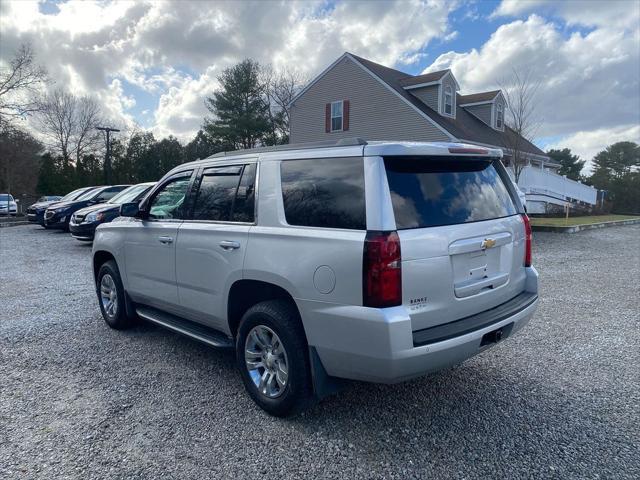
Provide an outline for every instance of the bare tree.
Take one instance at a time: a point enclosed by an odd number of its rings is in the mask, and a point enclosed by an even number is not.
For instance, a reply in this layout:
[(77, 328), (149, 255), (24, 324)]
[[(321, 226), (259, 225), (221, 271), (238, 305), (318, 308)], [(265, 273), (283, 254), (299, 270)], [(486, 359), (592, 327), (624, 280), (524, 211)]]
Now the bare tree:
[(286, 69), (277, 72), (270, 66), (262, 68), (262, 81), (264, 88), (266, 101), (269, 106), (269, 114), (272, 126), (273, 136), (278, 138), (278, 143), (284, 143), (288, 142), (290, 123), (290, 106), (291, 102), (295, 96), (307, 82), (308, 78), (298, 71)]
[(523, 170), (527, 163), (526, 144), (532, 141), (541, 123), (536, 114), (536, 102), (537, 92), (540, 86), (540, 81), (535, 80), (533, 70), (529, 68), (519, 70), (514, 68), (510, 76), (499, 84), (507, 101), (507, 116), (505, 123), (504, 141), (511, 154), (511, 163), (516, 183), (517, 183)]
[(100, 121), (100, 110), (96, 101), (89, 97), (78, 97), (61, 89), (57, 89), (41, 98), (38, 105), (37, 126), (47, 140), (47, 146), (61, 155), (67, 161), (74, 159), (76, 163), (86, 154), (98, 150), (101, 144), (100, 133), (94, 129)]
[(0, 119), (4, 122), (11, 118), (25, 115), (37, 111), (39, 104), (35, 96), (42, 86), (48, 81), (47, 72), (42, 66), (36, 64), (33, 50), (29, 44), (22, 44), (17, 50), (9, 63), (0, 69)]

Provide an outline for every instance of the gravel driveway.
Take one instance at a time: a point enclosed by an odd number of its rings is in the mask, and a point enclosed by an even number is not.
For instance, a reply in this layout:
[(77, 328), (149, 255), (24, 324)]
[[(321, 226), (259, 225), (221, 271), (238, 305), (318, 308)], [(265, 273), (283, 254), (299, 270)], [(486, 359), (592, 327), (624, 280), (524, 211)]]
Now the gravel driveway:
[(339, 395), (326, 400), (304, 415), (286, 420), (271, 418), (258, 409), (244, 392), (231, 353), (218, 351), (146, 323), (126, 332), (110, 331), (101, 319), (92, 285), (89, 247), (62, 233), (29, 226), (0, 229), (0, 478), (206, 479), (211, 478), (640, 478), (640, 225), (594, 230), (572, 235), (535, 233), (534, 260), (541, 274), (541, 303), (533, 322), (520, 334), (460, 366), (408, 383), (392, 386), (354, 384)]

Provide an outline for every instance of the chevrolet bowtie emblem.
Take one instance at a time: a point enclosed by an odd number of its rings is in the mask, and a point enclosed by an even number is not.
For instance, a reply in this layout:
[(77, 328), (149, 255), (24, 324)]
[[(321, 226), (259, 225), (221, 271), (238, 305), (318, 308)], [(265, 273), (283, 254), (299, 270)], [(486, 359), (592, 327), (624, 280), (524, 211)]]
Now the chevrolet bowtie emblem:
[(487, 249), (491, 248), (495, 246), (496, 242), (494, 239), (488, 238), (484, 240), (481, 247), (483, 248), (481, 249)]

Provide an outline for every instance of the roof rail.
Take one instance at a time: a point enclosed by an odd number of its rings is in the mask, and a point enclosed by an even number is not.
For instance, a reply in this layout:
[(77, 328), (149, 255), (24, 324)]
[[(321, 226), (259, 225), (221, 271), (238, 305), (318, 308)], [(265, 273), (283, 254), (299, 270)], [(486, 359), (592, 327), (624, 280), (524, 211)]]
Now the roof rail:
[(293, 150), (298, 150), (318, 148), (344, 147), (349, 146), (367, 145), (366, 141), (357, 137), (352, 137), (348, 138), (344, 138), (336, 141), (325, 141), (280, 145), (232, 151), (219, 152), (206, 158), (216, 158), (241, 155), (254, 153), (273, 152)]

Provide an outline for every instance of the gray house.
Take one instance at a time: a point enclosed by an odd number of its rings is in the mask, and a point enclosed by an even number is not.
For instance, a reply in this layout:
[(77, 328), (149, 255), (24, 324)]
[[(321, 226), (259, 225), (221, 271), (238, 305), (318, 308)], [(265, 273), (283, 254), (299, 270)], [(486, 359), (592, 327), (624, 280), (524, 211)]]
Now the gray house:
[[(439, 141), (468, 143), (503, 149), (506, 167), (510, 164), (510, 153), (504, 136), (516, 134), (505, 125), (506, 100), (500, 90), (464, 95), (459, 94), (460, 87), (451, 70), (446, 70), (414, 76), (376, 63), (349, 53), (345, 53), (300, 91), (291, 103), (290, 116), (290, 142), (295, 143), (355, 137), (374, 140)], [(557, 205), (578, 202), (595, 203), (595, 192), (589, 187), (556, 174), (559, 166), (534, 144), (522, 139), (521, 145), (528, 163), (518, 183), (527, 196), (529, 211), (547, 211), (549, 203)]]

